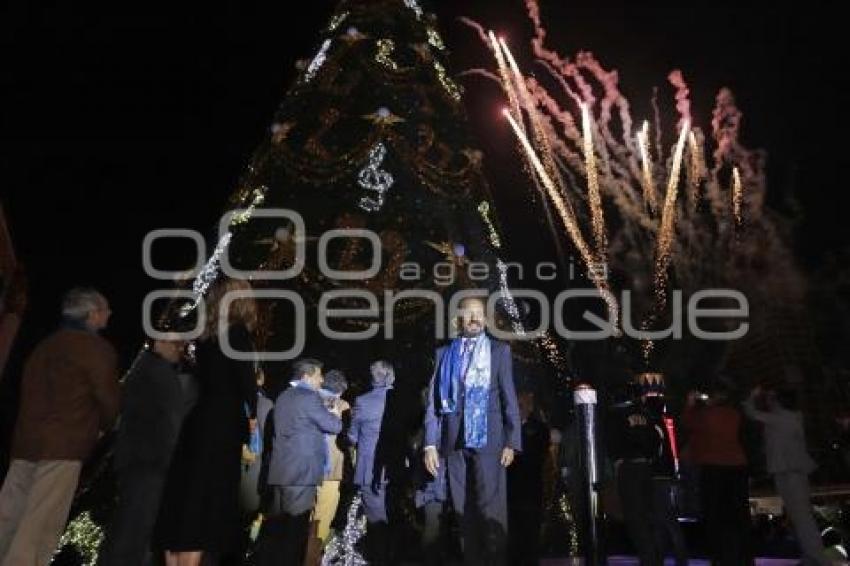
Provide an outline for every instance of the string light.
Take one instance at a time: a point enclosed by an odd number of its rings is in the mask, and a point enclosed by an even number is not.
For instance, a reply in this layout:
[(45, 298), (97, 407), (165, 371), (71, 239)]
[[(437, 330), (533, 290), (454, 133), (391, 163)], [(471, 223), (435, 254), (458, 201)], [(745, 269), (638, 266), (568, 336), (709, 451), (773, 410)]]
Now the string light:
[(75, 548), (83, 560), (84, 566), (95, 566), (98, 556), (98, 551), (104, 539), (103, 529), (93, 521), (89, 512), (84, 511), (71, 521), (60, 538), (57, 549), (53, 557), (52, 563), (63, 548), (70, 545)]
[[(227, 249), (233, 236), (232, 232), (228, 230), (220, 238), (212, 254), (194, 280), (192, 285), (193, 301), (182, 306), (179, 312), (181, 318), (188, 316), (198, 305), (211, 284), (218, 278), (220, 271), (220, 259)], [(253, 199), (247, 208), (239, 214), (234, 215), (229, 226), (237, 226), (248, 222), (257, 206), (263, 203), (265, 199), (265, 194), (268, 188), (264, 185), (252, 190)]]
[(365, 566), (369, 563), (360, 555), (356, 548), (357, 543), (365, 535), (367, 519), (362, 512), (362, 498), (358, 492), (352, 501), (347, 512), (345, 526), (342, 533), (335, 533), (328, 543), (321, 561), (321, 566)]
[(243, 224), (249, 221), (253, 213), (257, 206), (263, 203), (268, 187), (262, 186), (257, 188), (252, 192), (253, 198), (251, 204), (245, 209), (239, 213), (234, 215), (230, 223), (231, 226), (235, 226)]
[(218, 277), (220, 269), (220, 258), (227, 248), (232, 238), (232, 233), (227, 231), (219, 240), (214, 251), (194, 280), (192, 288), (193, 294), (193, 302), (184, 304), (180, 310), (180, 317), (187, 317), (198, 305), (209, 287)]
[(413, 11), (418, 21), (421, 18), (424, 12), (417, 0), (404, 0), (405, 6)]
[(348, 11), (344, 11), (340, 13), (333, 16), (327, 28), (328, 31), (331, 32), (335, 31), (344, 20), (348, 17), (349, 13)]
[(455, 102), (459, 102), (461, 99), (461, 92), (460, 88), (447, 74), (446, 70), (440, 62), (435, 60), (433, 64), (439, 81), (448, 94)]
[(497, 248), (501, 248), (501, 242), (499, 238), (498, 233), (492, 221), (489, 216), (490, 206), (487, 201), (481, 201), (477, 208), (488, 228), (490, 241), (493, 246)]
[(384, 203), (384, 195), (391, 188), (394, 183), (394, 177), (390, 172), (380, 169), (387, 152), (386, 148), (383, 143), (379, 142), (371, 150), (368, 157), (369, 163), (358, 173), (358, 184), (365, 189), (376, 192), (376, 196), (367, 196), (361, 197), (358, 203), (361, 209), (371, 212), (375, 212), (381, 209)]
[(499, 271), (499, 277), (500, 295), (504, 302), (505, 308), (511, 318), (511, 322), (514, 333), (521, 337), (526, 335), (524, 327), (521, 322), (519, 312), (514, 298), (508, 286), (507, 279), (507, 265), (499, 258), (497, 261), (497, 267)]
[(305, 73), (304, 80), (305, 83), (309, 83), (314, 77), (325, 61), (327, 56), (327, 52), (332, 42), (332, 39), (326, 39), (323, 43), (319, 51), (311, 61)]
[(378, 63), (392, 70), (398, 70), (398, 64), (390, 58), (395, 46), (393, 40), (384, 38), (377, 41), (378, 49), (375, 59)]
[(442, 51), (445, 50), (445, 45), (439, 33), (432, 27), (428, 27), (426, 30), (427, 35), (429, 44), (437, 49)]

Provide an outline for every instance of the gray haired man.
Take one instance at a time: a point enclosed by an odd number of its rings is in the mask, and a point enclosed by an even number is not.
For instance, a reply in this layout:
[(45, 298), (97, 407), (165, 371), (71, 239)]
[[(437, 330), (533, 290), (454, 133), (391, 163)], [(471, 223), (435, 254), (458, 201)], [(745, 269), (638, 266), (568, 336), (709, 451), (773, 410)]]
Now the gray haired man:
[(392, 557), (387, 500), (387, 485), (397, 483), (396, 479), (404, 472), (404, 461), (405, 451), (403, 416), (399, 414), (399, 404), (393, 390), (395, 376), (393, 366), (385, 360), (379, 360), (370, 365), (372, 389), (355, 400), (348, 437), (357, 450), (354, 480), (360, 491), (368, 524), (367, 533), (370, 563), (377, 564), (389, 563)]
[(76, 288), (67, 293), (62, 304), (63, 326), (37, 345), (26, 362), (21, 384), (20, 408), (11, 453), (12, 461), (0, 494), (0, 556), (3, 566), (46, 565), (50, 562), (67, 519), (83, 462), (90, 454), (100, 434), (110, 429), (117, 415), (119, 402), (116, 353), (112, 346), (97, 333), (106, 326), (111, 312), (106, 298), (94, 289)]

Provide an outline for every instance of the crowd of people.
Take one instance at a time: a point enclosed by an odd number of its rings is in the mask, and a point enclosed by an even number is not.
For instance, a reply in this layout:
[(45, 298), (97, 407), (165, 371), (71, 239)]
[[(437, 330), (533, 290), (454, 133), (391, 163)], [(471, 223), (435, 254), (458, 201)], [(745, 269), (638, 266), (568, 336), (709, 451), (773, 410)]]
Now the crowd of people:
[[(93, 289), (72, 289), (62, 301), (63, 325), (31, 352), (22, 375), (20, 408), (7, 475), (0, 493), (0, 565), (49, 565), (65, 526), (83, 465), (99, 439), (115, 428), (112, 454), (117, 483), (116, 503), (99, 556), (100, 566), (163, 563), (172, 566), (242, 563), (249, 547), (252, 562), (259, 565), (317, 565), (352, 491), (358, 494), (366, 517), (366, 537), (359, 549), (371, 564), (397, 564), (410, 558), (399, 512), (413, 508), (421, 518), (419, 562), (443, 564), (454, 551), (468, 564), (538, 564), (544, 508), (544, 471), (576, 434), (556, 431), (539, 415), (533, 392), (515, 390), (511, 346), (487, 334), (484, 301), (469, 297), (460, 304), (459, 335), (435, 352), (433, 377), (415, 401), (399, 393), (392, 361), (377, 359), (369, 366), (369, 389), (352, 398), (346, 374), (311, 357), (295, 360), (281, 393), (271, 396), (258, 363), (226, 355), (223, 340), (240, 353), (253, 351), (258, 309), (251, 296), (241, 296), (223, 316), (218, 307), (227, 293), (251, 289), (246, 281), (223, 280), (210, 289), (203, 332), (190, 351), (187, 343), (166, 333), (149, 342), (119, 387), (117, 353), (100, 334), (111, 314), (107, 298)], [(749, 543), (748, 462), (740, 438), (744, 416), (764, 424), (767, 462), (807, 564), (829, 564), (811, 509), (808, 476), (815, 465), (806, 452), (802, 418), (788, 390), (756, 388), (740, 408), (725, 387), (707, 394), (690, 392), (678, 423), (668, 412), (660, 380), (645, 375), (628, 398), (612, 407), (604, 437), (627, 532), (643, 566), (658, 566), (669, 553), (678, 565), (687, 564), (689, 553), (678, 519), (677, 496), (683, 469), (699, 471), (699, 490), (708, 551), (714, 564), (739, 566), (753, 562)]]
[(740, 403), (735, 400), (733, 383), (721, 377), (710, 392), (692, 391), (688, 392), (678, 427), (668, 411), (658, 374), (643, 374), (650, 379), (635, 383), (636, 388), (626, 401), (614, 407), (608, 449), (614, 464), (616, 485), (628, 534), (643, 565), (662, 566), (666, 555), (672, 555), (677, 566), (687, 565), (689, 554), (679, 520), (682, 478), (686, 478), (698, 495), (697, 507), (703, 524), (704, 546), (712, 564), (727, 566), (752, 564), (754, 556), (750, 537), (751, 515), (749, 499), (750, 462), (744, 444), (745, 417), (763, 425), (764, 457), (801, 552), (804, 565), (826, 565), (846, 561), (846, 556), (830, 556), (826, 551), (813, 514), (808, 476), (816, 467), (807, 451), (802, 414), (796, 405), (796, 394), (788, 387), (756, 388)]

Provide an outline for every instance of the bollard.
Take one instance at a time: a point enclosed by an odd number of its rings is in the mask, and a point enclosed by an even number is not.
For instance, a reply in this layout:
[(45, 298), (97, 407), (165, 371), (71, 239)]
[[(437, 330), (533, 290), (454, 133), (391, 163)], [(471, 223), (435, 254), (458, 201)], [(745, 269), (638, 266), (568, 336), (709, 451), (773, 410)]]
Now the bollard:
[(582, 494), (586, 501), (584, 523), (585, 540), (583, 542), (585, 562), (589, 566), (596, 566), (604, 563), (604, 554), (601, 547), (600, 532), (600, 524), (601, 516), (599, 498), (599, 473), (596, 436), (597, 431), (596, 422), (596, 413), (597, 397), (596, 392), (591, 386), (582, 384), (577, 386), (574, 392), (574, 400), (579, 429), (579, 437), (581, 445), (581, 467), (584, 478)]

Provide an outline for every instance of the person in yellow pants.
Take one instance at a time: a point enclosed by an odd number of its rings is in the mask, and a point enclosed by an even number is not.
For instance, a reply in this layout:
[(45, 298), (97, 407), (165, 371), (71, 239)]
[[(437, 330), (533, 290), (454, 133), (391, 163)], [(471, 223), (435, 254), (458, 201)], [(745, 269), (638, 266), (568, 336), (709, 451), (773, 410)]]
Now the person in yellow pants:
[[(322, 551), (330, 533), (331, 524), (336, 514), (340, 496), (340, 484), (343, 476), (344, 462), (344, 455), (338, 445), (338, 435), (327, 435), (326, 439), (328, 448), (324, 480), (318, 489), (316, 505), (313, 514), (305, 561), (304, 566), (317, 566), (321, 560)], [(325, 375), (323, 386), (320, 392), (323, 398), (329, 403), (340, 401), (344, 413), (349, 410), (349, 405), (340, 398), (348, 387), (345, 375), (339, 370), (330, 370)]]

